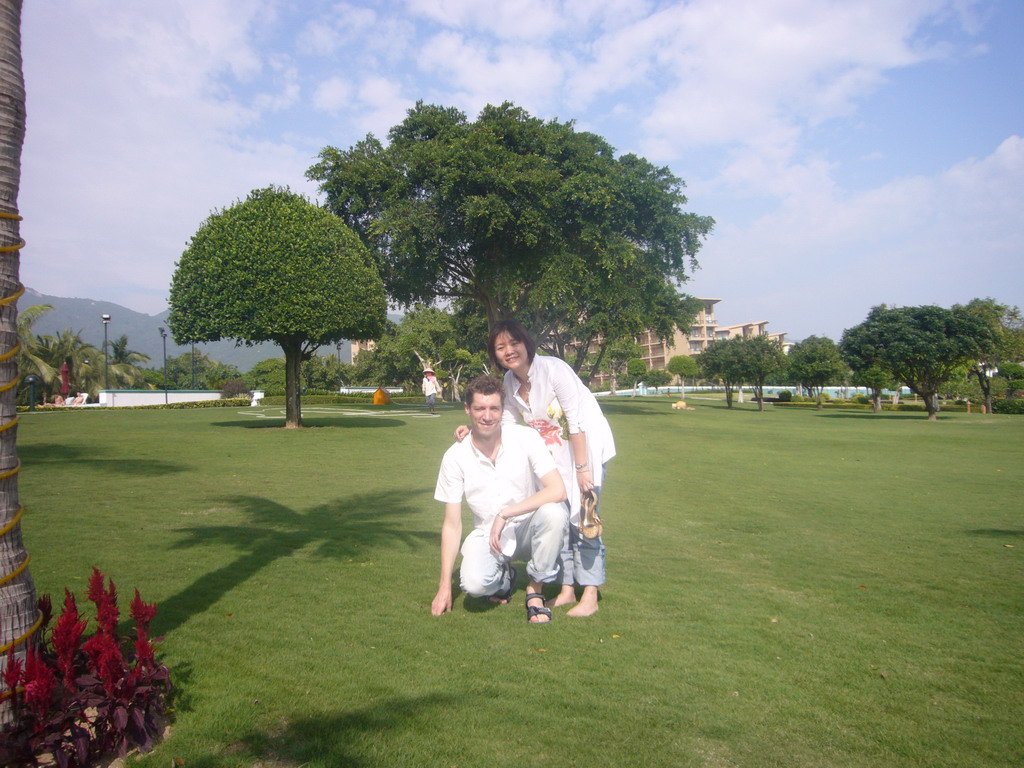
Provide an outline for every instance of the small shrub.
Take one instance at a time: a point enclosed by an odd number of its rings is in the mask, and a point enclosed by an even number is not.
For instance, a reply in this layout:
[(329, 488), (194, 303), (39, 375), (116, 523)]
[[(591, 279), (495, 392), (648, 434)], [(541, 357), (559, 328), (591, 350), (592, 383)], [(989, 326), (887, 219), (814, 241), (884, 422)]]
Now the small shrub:
[(1024, 399), (999, 399), (993, 400), (992, 408), (993, 413), (1004, 414), (1020, 415), (1024, 414)]
[(828, 402), (832, 399), (829, 393), (825, 391), (820, 392), (820, 398), (822, 402)]
[(221, 391), (222, 398), (231, 398), (248, 396), (251, 390), (244, 380), (238, 378), (236, 379), (231, 379), (225, 382)]
[(87, 597), (96, 607), (96, 634), (82, 641), (88, 621), (81, 620), (74, 595), (66, 590), (63, 610), (48, 638), (46, 633), (52, 613), (49, 597), (41, 597), (38, 605), (44, 619), (39, 631), (40, 643), (29, 648), (23, 660), (10, 649), (2, 681), (11, 695), (11, 719), (0, 731), (0, 765), (13, 767), (49, 765), (82, 768), (113, 752), (124, 756), (132, 746), (148, 753), (160, 731), (159, 717), (165, 712), (170, 683), (168, 667), (156, 662), (153, 642), (149, 638), (149, 626), (156, 612), (156, 606), (144, 603), (137, 589), (129, 611), (135, 623), (134, 638), (117, 635), (119, 616), (116, 587), (95, 567), (89, 581)]
[(860, 404), (871, 404), (871, 398), (864, 394), (855, 394), (851, 399), (853, 403)]
[(793, 399), (793, 394), (788, 390), (782, 390), (778, 392), (777, 397), (777, 402), (791, 402)]

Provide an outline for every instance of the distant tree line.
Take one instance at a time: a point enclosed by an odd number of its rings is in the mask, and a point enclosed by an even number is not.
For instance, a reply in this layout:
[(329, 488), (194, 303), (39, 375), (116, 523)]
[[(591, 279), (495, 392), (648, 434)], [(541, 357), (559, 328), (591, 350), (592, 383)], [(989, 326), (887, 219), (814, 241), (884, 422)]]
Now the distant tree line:
[(922, 399), (930, 420), (936, 418), (942, 396), (974, 399), (992, 410), (994, 395), (1012, 396), (1024, 388), (1024, 371), (1018, 363), (1024, 358), (1024, 323), (1019, 310), (988, 298), (949, 308), (934, 306), (892, 307), (881, 305), (872, 309), (864, 322), (845, 331), (839, 344), (825, 337), (812, 336), (795, 345), (786, 356), (780, 343), (765, 336), (743, 337), (714, 341), (696, 359), (702, 377), (720, 382), (726, 390), (727, 404), (732, 407), (732, 389), (742, 385), (753, 386), (759, 406), (763, 409), (763, 387), (766, 383), (797, 384), (811, 393), (821, 408), (826, 386), (859, 386), (869, 389), (875, 410), (880, 410), (883, 390), (900, 390), (904, 385)]

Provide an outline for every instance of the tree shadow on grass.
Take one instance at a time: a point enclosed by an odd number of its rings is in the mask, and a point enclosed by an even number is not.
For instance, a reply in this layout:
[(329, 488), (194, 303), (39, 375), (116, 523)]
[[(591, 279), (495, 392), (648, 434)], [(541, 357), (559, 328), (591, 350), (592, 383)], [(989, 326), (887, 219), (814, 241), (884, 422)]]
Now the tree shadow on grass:
[(87, 449), (79, 446), (58, 444), (36, 444), (17, 448), (19, 457), (25, 465), (74, 465), (75, 468), (113, 472), (130, 475), (161, 475), (186, 471), (189, 467), (184, 465), (153, 459), (103, 458), (104, 448), (91, 446)]
[[(303, 428), (320, 428), (324, 427), (339, 428), (391, 428), (405, 426), (405, 422), (400, 420), (377, 417), (344, 416), (332, 417), (319, 416), (311, 418), (303, 417)], [(245, 417), (237, 421), (223, 422), (213, 422), (212, 426), (221, 427), (250, 429), (283, 428), (285, 424), (284, 416), (278, 417)]]
[(995, 537), (1024, 537), (1024, 529), (972, 529), (965, 532), (972, 535)]
[[(867, 412), (826, 412), (817, 415), (827, 418), (864, 419), (907, 420), (927, 421), (927, 416), (926, 412), (906, 412), (902, 413), (896, 412), (885, 412), (881, 413)], [(938, 420), (948, 420), (948, 417), (940, 412), (938, 415)]]
[(265, 498), (250, 496), (233, 496), (219, 501), (242, 510), (250, 524), (201, 526), (178, 529), (185, 536), (173, 549), (186, 549), (207, 544), (227, 545), (239, 551), (238, 557), (221, 567), (202, 575), (178, 593), (162, 601), (153, 628), (160, 633), (168, 633), (180, 626), (190, 617), (207, 610), (224, 596), (275, 561), (311, 547), (313, 556), (334, 559), (342, 559), (364, 552), (369, 548), (399, 542), (413, 549), (426, 541), (436, 543), (437, 531), (412, 531), (399, 523), (399, 518), (422, 510), (422, 505), (413, 503), (411, 498), (429, 491), (398, 490), (349, 496), (300, 512)]
[(670, 405), (670, 401), (666, 400), (663, 408), (659, 403), (643, 402), (620, 402), (601, 397), (598, 401), (602, 410), (606, 415), (611, 414), (638, 417), (657, 416), (662, 414)]
[[(431, 729), (436, 727), (437, 720), (433, 710), (449, 710), (456, 706), (466, 706), (467, 695), (432, 694), (418, 697), (395, 698), (374, 706), (337, 715), (299, 719), (275, 731), (249, 733), (236, 742), (227, 746), (226, 751), (247, 764), (297, 768), (304, 765), (326, 765), (338, 768), (359, 768), (382, 765), (379, 745), (388, 741), (389, 734), (396, 731), (413, 729), (422, 733), (422, 738), (428, 738)], [(224, 754), (189, 760), (191, 768), (213, 768), (224, 764)], [(395, 761), (391, 766), (401, 763), (398, 755)]]

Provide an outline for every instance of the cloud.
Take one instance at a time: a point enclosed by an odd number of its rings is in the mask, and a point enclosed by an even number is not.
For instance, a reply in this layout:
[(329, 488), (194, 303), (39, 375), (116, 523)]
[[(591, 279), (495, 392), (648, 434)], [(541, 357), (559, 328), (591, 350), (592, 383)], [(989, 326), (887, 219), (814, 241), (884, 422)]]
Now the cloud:
[[(369, 131), (383, 137), (417, 99), (460, 107), (473, 117), (484, 104), (512, 100), (538, 116), (574, 120), (627, 151), (636, 151), (686, 176), (693, 209), (719, 220), (692, 289), (723, 297), (723, 320), (765, 319), (797, 335), (840, 332), (878, 302), (960, 301), (1024, 283), (1020, 276), (1021, 142), (1002, 114), (984, 115), (999, 132), (922, 151), (912, 175), (886, 179), (887, 164), (908, 141), (894, 120), (870, 119), (870, 141), (849, 139), (879, 101), (900, 96), (900, 73), (917, 67), (930, 86), (939, 80), (923, 63), (943, 62), (945, 75), (969, 79), (984, 69), (978, 50), (998, 49), (1003, 37), (971, 38), (987, 28), (982, 9), (1012, 7), (959, 0), (863, 0), (854, 4), (813, 0), (564, 0), (409, 0), (397, 4), (285, 3), (275, 0), (166, 0), (160, 4), (70, 0), (54, 15), (38, 3), (26, 3), (23, 30), (29, 118), (20, 204), (28, 246), (21, 264), (24, 282), (48, 293), (112, 298), (144, 311), (162, 310), (174, 263), (204, 217), (261, 185), (277, 183), (311, 194), (304, 172), (324, 143), (347, 146)], [(852, 154), (829, 140), (841, 130)], [(842, 186), (846, 177), (857, 177), (857, 192)]]
[(554, 54), (545, 49), (531, 45), (500, 45), (492, 47), (480, 40), (472, 40), (458, 33), (447, 31), (436, 34), (424, 44), (418, 55), (419, 66), (425, 72), (443, 76), (448, 87), (453, 89), (458, 105), (474, 114), (487, 104), (499, 104), (505, 101), (512, 101), (533, 112), (552, 107), (552, 97), (560, 92), (564, 74), (563, 65)]
[(404, 119), (408, 110), (414, 105), (414, 101), (402, 95), (400, 84), (382, 77), (372, 77), (363, 82), (359, 89), (359, 100), (365, 108), (357, 120), (362, 132), (372, 132), (378, 136), (385, 136), (390, 128)]
[(338, 113), (349, 105), (353, 94), (353, 89), (350, 83), (341, 77), (331, 77), (318, 85), (313, 96), (313, 104), (319, 110), (334, 114)]
[[(262, 57), (253, 43), (266, 19), (260, 3), (203, 1), (140, 6), (79, 2), (53, 14), (30, 4), (24, 9), (23, 40), (29, 115), (19, 204), (25, 219), (23, 231), (28, 242), (21, 275), (24, 283), (58, 295), (109, 297), (141, 311), (156, 312), (163, 309), (174, 264), (204, 217), (267, 183), (287, 184), (307, 194), (314, 189), (302, 177), (309, 160), (305, 153), (282, 143), (252, 140), (245, 135), (266, 110), (283, 109), (297, 97), (295, 75), (285, 59)], [(276, 96), (259, 87), (246, 102), (234, 84), (252, 81), (265, 69), (283, 86)], [(52, 54), (58, 41), (60, 55)]]
[(342, 2), (334, 5), (326, 12), (307, 21), (297, 40), (297, 49), (300, 54), (317, 56), (362, 70), (382, 65), (393, 66), (407, 55), (416, 32), (414, 25), (400, 15), (388, 15), (373, 9)]
[[(843, 329), (861, 321), (871, 307), (882, 302), (903, 305), (934, 303), (946, 306), (1003, 291), (996, 299), (1013, 304), (1021, 303), (1024, 267), (1018, 255), (1024, 251), (1024, 233), (1018, 225), (1019, 210), (1024, 210), (1024, 138), (1011, 135), (985, 158), (964, 160), (934, 175), (900, 178), (848, 198), (838, 192), (826, 173), (807, 173), (774, 210), (747, 226), (726, 221), (701, 255), (704, 266), (687, 290), (719, 294), (721, 284), (733, 287), (721, 314), (737, 321), (748, 319), (747, 314), (767, 317), (775, 330), (787, 330), (798, 339), (814, 333), (838, 338)], [(735, 317), (730, 313), (743, 311), (744, 317)]]
[(560, 4), (542, 0), (406, 0), (405, 5), (413, 15), (433, 21), (445, 28), (485, 34), (506, 41), (538, 43), (544, 41), (561, 31), (567, 22)]
[(949, 9), (950, 3), (941, 1), (822, 3), (817, 0), (735, 1), (695, 0), (687, 3), (672, 3), (632, 20), (603, 27), (571, 74), (569, 90), (582, 106), (608, 95), (638, 93), (636, 119), (642, 122), (648, 144), (677, 158), (685, 146), (757, 143), (774, 134), (790, 142), (792, 132), (848, 113), (886, 81), (886, 72), (949, 54), (947, 50), (924, 39), (922, 30)]

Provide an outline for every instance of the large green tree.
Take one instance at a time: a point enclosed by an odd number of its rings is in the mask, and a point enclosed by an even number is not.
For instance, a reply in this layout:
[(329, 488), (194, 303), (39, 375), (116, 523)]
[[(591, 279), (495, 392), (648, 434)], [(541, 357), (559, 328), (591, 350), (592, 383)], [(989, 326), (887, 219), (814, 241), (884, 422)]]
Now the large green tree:
[(844, 332), (841, 343), (844, 356), (856, 363), (855, 367), (863, 368), (876, 364), (891, 372), (893, 376), (923, 399), (930, 421), (937, 418), (939, 388), (959, 369), (987, 357), (997, 342), (995, 329), (984, 317), (963, 307), (948, 309), (932, 305), (903, 307), (889, 307), (882, 305), (872, 309), (864, 322)]
[(302, 361), (323, 345), (332, 344), (344, 338), (369, 339), (381, 333), (386, 317), (386, 301), (381, 279), (371, 257), (356, 235), (333, 214), (284, 188), (270, 187), (253, 191), (248, 198), (210, 216), (198, 230), (178, 264), (171, 285), (169, 325), (176, 341), (213, 341), (230, 337), (248, 345), (271, 340), (283, 348), (286, 364), (286, 427), (301, 427), (300, 373)]
[(638, 385), (649, 371), (644, 360), (640, 358), (633, 358), (627, 361), (626, 368), (626, 374), (629, 384), (633, 389), (631, 396), (636, 398)]
[(963, 309), (975, 315), (989, 325), (994, 333), (994, 343), (984, 356), (974, 362), (969, 369), (969, 375), (975, 378), (980, 389), (987, 411), (992, 413), (992, 381), (1000, 366), (1024, 359), (1024, 320), (1018, 307), (1012, 307), (1000, 303), (991, 298), (981, 299), (976, 298), (963, 307), (955, 304), (954, 309)]
[(888, 389), (896, 391), (902, 386), (887, 369), (876, 363), (869, 364), (865, 367), (855, 367), (861, 364), (856, 360), (848, 360), (855, 373), (850, 381), (854, 386), (867, 388), (871, 390), (872, 409), (877, 413), (882, 411), (881, 399), (883, 390)]
[(692, 379), (697, 376), (699, 370), (697, 362), (694, 357), (686, 355), (677, 355), (670, 358), (665, 368), (672, 374), (679, 377), (681, 386), (685, 384), (685, 379), (688, 378)]
[(842, 381), (847, 372), (848, 367), (837, 345), (832, 339), (812, 335), (792, 348), (788, 357), (788, 371), (791, 378), (816, 394), (818, 409), (823, 408), (822, 395), (823, 387)]
[(420, 372), (430, 365), (443, 383), (451, 387), (451, 395), (454, 402), (461, 399), (460, 389), (461, 383), (465, 378), (481, 372), (485, 363), (485, 356), (479, 352), (474, 354), (466, 347), (477, 346), (471, 339), (468, 344), (457, 334), (457, 321), (452, 313), (433, 307), (418, 305), (403, 317), (398, 329), (395, 348), (398, 353), (414, 358), (419, 364)]
[(787, 360), (780, 341), (765, 334), (741, 338), (738, 347), (743, 381), (754, 388), (759, 411), (764, 411), (763, 389), (767, 379), (786, 366)]
[[(226, 382), (241, 377), (240, 371), (236, 366), (222, 363), (209, 357), (209, 354), (201, 354), (197, 351), (194, 355), (190, 352), (166, 359), (166, 383), (168, 389), (194, 389), (221, 390)], [(163, 390), (165, 369), (162, 364), (156, 368), (142, 369), (143, 381), (150, 387)]]
[(721, 339), (712, 342), (696, 357), (702, 376), (707, 379), (722, 381), (725, 389), (727, 408), (733, 408), (733, 387), (742, 384), (745, 377), (745, 370), (741, 345), (743, 341), (740, 337)]
[(609, 375), (610, 394), (616, 394), (619, 377), (626, 373), (627, 366), (630, 360), (636, 358), (641, 358), (644, 349), (631, 337), (617, 339), (609, 344), (601, 346), (599, 350), (594, 356), (596, 358), (591, 368), (593, 372), (603, 373)]
[[(398, 305), (469, 298), (484, 307), (489, 323), (512, 316), (521, 317), (549, 351), (559, 354), (560, 333), (588, 342), (600, 335), (612, 340), (654, 327), (667, 336), (666, 326), (677, 322), (680, 309), (675, 287), (696, 264), (696, 253), (713, 225), (712, 219), (684, 211), (683, 182), (672, 173), (632, 154), (616, 158), (612, 147), (600, 136), (576, 130), (572, 123), (539, 120), (511, 103), (486, 107), (474, 122), (456, 109), (418, 103), (389, 133), (387, 147), (371, 134), (348, 150), (326, 147), (307, 175), (320, 183), (330, 209), (357, 232), (377, 255), (389, 294)], [(577, 370), (589, 344), (584, 343)]]
[[(6, 668), (9, 648), (23, 654), (24, 644), (37, 618), (35, 590), (21, 533), (18, 481), (16, 386), (19, 376), (17, 355), (18, 337), (16, 300), (23, 290), (19, 280), (18, 251), (22, 244), (17, 203), (20, 186), (22, 145), (25, 133), (25, 93), (21, 53), (21, 0), (0, 0), (0, 580), (0, 671)], [(0, 700), (0, 723), (6, 721), (9, 708), (7, 696)]]

